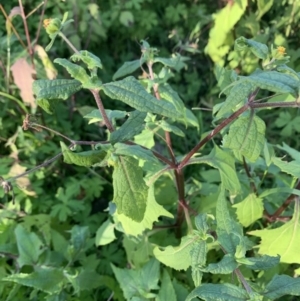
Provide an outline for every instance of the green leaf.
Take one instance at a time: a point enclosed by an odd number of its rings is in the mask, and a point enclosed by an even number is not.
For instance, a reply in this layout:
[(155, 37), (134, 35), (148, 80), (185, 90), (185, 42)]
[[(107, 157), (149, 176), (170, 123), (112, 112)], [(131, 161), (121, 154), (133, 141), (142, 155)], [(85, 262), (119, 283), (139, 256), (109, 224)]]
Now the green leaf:
[(96, 233), (96, 235), (95, 242), (96, 246), (105, 245), (110, 243), (116, 239), (115, 232), (114, 234), (115, 225), (108, 220), (107, 220), (99, 227)]
[(173, 57), (171, 58), (164, 58), (158, 57), (154, 58), (153, 63), (155, 63), (159, 62), (164, 65), (171, 68), (176, 69), (174, 70), (179, 71), (186, 66), (185, 62), (191, 59), (188, 57), (181, 56), (181, 55), (177, 53), (178, 54), (173, 55)]
[(165, 101), (160, 100), (160, 101), (147, 92), (144, 88), (134, 77), (130, 76), (122, 80), (110, 83), (105, 84), (101, 87), (106, 95), (113, 99), (117, 99), (142, 112), (149, 112), (161, 115), (172, 118), (179, 118), (182, 114), (182, 112), (178, 112), (172, 104)]
[(259, 246), (259, 253), (274, 256), (280, 255), (281, 257), (280, 261), (286, 263), (300, 263), (299, 245), (300, 237), (300, 207), (299, 200), (295, 200), (295, 205), (293, 218), (288, 222), (283, 225), (275, 229), (270, 229), (256, 230), (247, 233), (261, 238), (261, 242)]
[(229, 153), (222, 150), (219, 147), (215, 146), (211, 152), (208, 156), (199, 157), (199, 158), (191, 158), (188, 164), (198, 164), (205, 163), (219, 170), (221, 179), (222, 185), (227, 189), (233, 194), (237, 193), (240, 189), (240, 182), (237, 176), (234, 163), (236, 162), (233, 157)]
[(245, 227), (247, 227), (263, 216), (264, 207), (263, 204), (263, 200), (255, 195), (254, 193), (250, 193), (243, 201), (232, 206), (237, 209), (236, 212), (239, 222)]
[(289, 93), (297, 97), (300, 83), (300, 80), (295, 79), (293, 76), (275, 71), (258, 71), (247, 77), (240, 77), (244, 80), (252, 83), (259, 88), (263, 89), (277, 93)]
[(203, 300), (208, 301), (244, 301), (249, 300), (249, 296), (245, 290), (234, 285), (230, 284), (206, 284), (206, 283), (196, 288), (187, 296), (186, 301), (189, 301), (194, 299), (195, 298), (199, 297)]
[(217, 263), (213, 263), (209, 264), (206, 268), (201, 268), (202, 273), (203, 272), (206, 272), (214, 274), (229, 274), (233, 272), (238, 266), (238, 264), (232, 254), (226, 254), (221, 260), (221, 261)]
[(228, 3), (225, 7), (217, 12), (214, 16), (214, 25), (209, 33), (209, 40), (207, 45), (204, 51), (209, 54), (213, 61), (216, 62), (222, 61), (223, 57), (229, 52), (230, 46), (225, 41), (230, 37), (230, 33), (233, 28), (243, 15), (248, 4), (248, 0), (242, 0), (240, 4), (236, 1)]
[(88, 226), (80, 226), (77, 225), (73, 226), (70, 232), (71, 232), (71, 237), (70, 241), (76, 252), (79, 252), (85, 249), (87, 241), (90, 235), (89, 228)]
[(265, 140), (265, 131), (266, 127), (263, 120), (256, 116), (251, 116), (247, 117), (240, 117), (230, 126), (229, 133), (223, 137), (223, 147), (232, 149), (236, 157), (240, 159), (242, 155), (243, 156), (252, 162), (255, 162), (259, 156), (264, 146)]
[(79, 81), (75, 80), (62, 79), (58, 79), (56, 80), (38, 80), (34, 81), (32, 88), (33, 88), (33, 91), (36, 96), (37, 100), (42, 99), (61, 99), (65, 100), (78, 91), (82, 88), (82, 84)]
[(114, 193), (113, 201), (116, 205), (118, 214), (123, 214), (128, 217), (137, 222), (141, 222), (143, 220), (147, 204), (148, 188), (144, 181), (142, 168), (138, 166), (138, 162), (136, 159), (128, 157), (120, 157), (115, 167), (114, 165), (113, 179), (113, 183)]
[(300, 162), (298, 161), (292, 161), (290, 162), (284, 161), (276, 157), (273, 157), (272, 159), (272, 163), (273, 163), (278, 167), (279, 167), (281, 171), (291, 175), (295, 177), (300, 177)]
[(243, 234), (242, 227), (236, 222), (230, 216), (226, 201), (224, 189), (222, 188), (217, 201), (216, 214), (217, 226), (217, 230), (218, 240), (226, 251), (229, 253), (234, 254), (236, 250), (236, 247), (240, 244)]
[(96, 289), (100, 287), (99, 286), (103, 285), (103, 276), (100, 275), (96, 272), (92, 270), (82, 270), (79, 274), (74, 280), (75, 283), (76, 281), (76, 287), (78, 287), (78, 294), (79, 292), (79, 291)]
[(197, 229), (200, 233), (202, 237), (205, 237), (209, 228), (207, 222), (207, 214), (198, 214), (195, 218), (194, 222)]
[(234, 86), (230, 91), (230, 93), (226, 99), (222, 106), (216, 115), (217, 118), (221, 118), (228, 113), (232, 113), (237, 107), (239, 104), (244, 103), (246, 102), (248, 97), (250, 94), (255, 88), (255, 86), (249, 83), (245, 82), (237, 82)]
[(83, 84), (84, 84), (90, 81), (90, 78), (83, 67), (80, 66), (72, 63), (68, 60), (63, 58), (56, 58), (54, 61), (54, 63), (56, 63), (64, 67), (72, 77), (76, 80), (77, 80)]
[(115, 80), (121, 77), (123, 77), (132, 73), (142, 66), (142, 65), (145, 61), (144, 57), (143, 59), (142, 57), (141, 59), (128, 62), (125, 62), (116, 72), (113, 76), (113, 80)]
[(202, 240), (201, 241), (197, 241), (194, 243), (192, 248), (190, 252), (192, 271), (192, 276), (195, 287), (201, 285), (202, 280), (202, 276), (203, 274), (201, 270), (201, 267), (205, 266), (206, 262), (206, 256), (208, 251), (206, 241)]
[(150, 297), (151, 290), (158, 290), (159, 270), (159, 262), (153, 258), (144, 265), (142, 269), (136, 270), (124, 269), (120, 269), (112, 265), (111, 265), (116, 278), (120, 285), (124, 293), (125, 298), (128, 300), (133, 300), (130, 298), (137, 297), (145, 297), (149, 296), (149, 299), (154, 298), (154, 294)]
[(129, 235), (137, 236), (143, 233), (147, 229), (152, 229), (153, 223), (158, 220), (159, 216), (165, 216), (173, 219), (173, 215), (166, 210), (160, 205), (156, 202), (154, 194), (154, 187), (153, 185), (149, 187), (147, 202), (146, 209), (142, 222), (138, 222), (123, 214), (114, 213), (117, 221), (121, 222), (123, 228), (126, 234)]
[(300, 162), (300, 152), (293, 148), (292, 148), (285, 143), (283, 141), (283, 146), (277, 145), (276, 147), (286, 152), (294, 159), (298, 162)]
[(134, 111), (129, 113), (129, 118), (124, 122), (120, 128), (110, 134), (110, 141), (113, 145), (117, 142), (127, 141), (132, 139), (135, 135), (139, 134), (144, 128), (145, 126), (144, 121), (146, 117), (147, 113), (145, 112)]
[(144, 148), (139, 145), (129, 145), (122, 143), (117, 143), (114, 145), (115, 149), (115, 150), (114, 154), (119, 155), (129, 156), (139, 160), (143, 160), (144, 162), (149, 163), (153, 166), (158, 168), (162, 166), (158, 160), (149, 149)]
[(246, 258), (248, 262), (246, 263), (244, 263), (247, 267), (253, 270), (264, 270), (269, 269), (279, 264), (280, 262), (280, 256), (273, 256), (263, 255), (255, 259), (254, 257)]
[(88, 151), (77, 153), (73, 152), (62, 142), (60, 142), (61, 147), (64, 159), (64, 162), (68, 164), (76, 164), (74, 165), (89, 167), (97, 163), (99, 163), (105, 158), (106, 154), (106, 152), (102, 150), (96, 150)]
[(282, 296), (286, 295), (293, 296), (300, 296), (300, 278), (294, 278), (287, 275), (275, 275), (271, 281), (266, 287), (265, 289), (265, 293), (263, 293), (264, 296), (272, 300), (276, 300)]
[(163, 130), (168, 132), (172, 132), (176, 135), (178, 136), (185, 137), (185, 133), (182, 131), (176, 126), (170, 124), (164, 120), (162, 120), (158, 122), (158, 124)]
[(39, 268), (38, 271), (34, 271), (33, 273), (29, 274), (22, 273), (16, 274), (11, 275), (7, 277), (0, 279), (3, 281), (7, 281), (34, 288), (35, 289), (43, 291), (47, 293), (52, 294), (60, 291), (62, 286), (63, 286), (64, 276), (62, 271), (57, 269), (49, 268)]
[(131, 11), (122, 11), (120, 14), (119, 19), (120, 23), (124, 25), (124, 26), (131, 27), (134, 22), (134, 17)]
[[(112, 121), (119, 119), (123, 119), (127, 114), (128, 113), (124, 111), (114, 110), (107, 110), (109, 109), (105, 110), (105, 111), (109, 120)], [(103, 121), (103, 119), (102, 115), (98, 109), (97, 110), (93, 110), (93, 111), (84, 116), (84, 118), (90, 119), (89, 122), (89, 124)]]
[(235, 42), (235, 49), (238, 50), (244, 50), (248, 48), (249, 48), (254, 55), (259, 58), (265, 60), (267, 59), (269, 50), (268, 51), (268, 47), (264, 44), (258, 42), (251, 39), (247, 39), (243, 37), (239, 37)]
[(46, 99), (38, 99), (37, 101), (37, 105), (41, 107), (46, 113), (47, 111), (47, 113), (52, 115), (54, 113), (56, 106), (56, 105), (58, 102), (59, 101), (55, 99), (54, 98), (51, 102)]
[(260, 20), (263, 15), (270, 10), (274, 2), (274, 0), (257, 0), (258, 12), (257, 18), (255, 19)]
[(155, 257), (161, 262), (167, 266), (177, 270), (187, 270), (188, 268), (191, 264), (191, 258), (190, 253), (192, 248), (195, 241), (195, 237), (183, 236), (185, 237), (182, 237), (180, 245), (176, 247), (170, 246), (164, 247), (160, 247), (156, 246), (153, 252)]
[(77, 62), (75, 61), (80, 61), (84, 62), (87, 66), (88, 69), (98, 68), (102, 69), (102, 63), (99, 57), (96, 56), (90, 52), (85, 50), (82, 50), (78, 52), (80, 53), (74, 53), (70, 58), (72, 61)]
[(15, 230), (15, 233), (18, 250), (19, 256), (17, 260), (20, 267), (24, 266), (25, 265), (33, 265), (37, 264), (40, 255), (43, 253), (44, 249), (44, 245), (37, 235), (33, 232), (30, 232), (24, 228), (21, 224), (18, 224)]
[(177, 301), (177, 299), (175, 291), (169, 275), (166, 269), (163, 270), (163, 275), (161, 281), (161, 287), (158, 294), (156, 301), (167, 301), (165, 300), (172, 301)]
[(170, 85), (166, 83), (165, 84), (161, 84), (158, 86), (158, 90), (161, 98), (172, 103), (175, 107), (177, 111), (182, 111), (182, 112), (186, 109), (183, 102), (176, 91), (174, 91)]

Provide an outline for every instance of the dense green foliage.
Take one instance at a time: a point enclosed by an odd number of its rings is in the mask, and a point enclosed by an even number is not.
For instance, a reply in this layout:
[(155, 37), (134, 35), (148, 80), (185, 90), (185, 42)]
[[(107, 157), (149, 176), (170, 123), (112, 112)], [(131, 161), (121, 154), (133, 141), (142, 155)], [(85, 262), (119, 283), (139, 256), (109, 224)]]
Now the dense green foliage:
[(0, 19), (0, 64), (3, 75), (0, 79), (0, 197), (0, 300), (90, 301), (95, 300), (169, 301), (200, 300), (295, 300), (300, 297), (300, 241), (299, 128), (300, 60), (299, 33), (300, 1), (285, 0), (185, 1), (122, 0), (102, 1), (48, 1), (44, 7), (34, 0), (1, 4), (1, 10), (8, 17)]

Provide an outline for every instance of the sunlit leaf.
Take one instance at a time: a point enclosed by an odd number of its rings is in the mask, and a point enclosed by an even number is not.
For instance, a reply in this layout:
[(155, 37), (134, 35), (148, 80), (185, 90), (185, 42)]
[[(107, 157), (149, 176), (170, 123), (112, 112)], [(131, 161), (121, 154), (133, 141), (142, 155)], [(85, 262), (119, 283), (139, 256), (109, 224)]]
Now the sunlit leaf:
[(240, 117), (230, 126), (229, 133), (223, 137), (223, 145), (225, 148), (229, 148), (233, 150), (237, 158), (241, 159), (241, 156), (243, 156), (252, 162), (255, 162), (259, 156), (264, 146), (265, 140), (265, 133), (266, 127), (264, 121), (255, 115), (255, 116), (244, 117)]
[(117, 206), (117, 210), (118, 214), (123, 214), (128, 217), (137, 222), (141, 222), (144, 218), (147, 204), (148, 187), (147, 187), (143, 178), (143, 170), (138, 166), (138, 162), (136, 159), (129, 157), (122, 157), (120, 156), (117, 164), (114, 166), (113, 179), (114, 194), (113, 201)]
[(300, 217), (299, 202), (298, 200), (295, 202), (295, 206), (293, 218), (288, 222), (278, 228), (272, 229), (255, 230), (247, 233), (251, 235), (257, 236), (261, 238), (261, 241), (259, 247), (259, 253), (274, 256), (280, 255), (281, 257), (280, 261), (286, 263), (300, 263), (299, 245), (300, 237)]
[(237, 209), (236, 213), (239, 221), (244, 227), (247, 227), (257, 220), (263, 216), (263, 212), (264, 208), (263, 204), (263, 200), (255, 195), (256, 194), (252, 193), (247, 196), (244, 200), (232, 206)]

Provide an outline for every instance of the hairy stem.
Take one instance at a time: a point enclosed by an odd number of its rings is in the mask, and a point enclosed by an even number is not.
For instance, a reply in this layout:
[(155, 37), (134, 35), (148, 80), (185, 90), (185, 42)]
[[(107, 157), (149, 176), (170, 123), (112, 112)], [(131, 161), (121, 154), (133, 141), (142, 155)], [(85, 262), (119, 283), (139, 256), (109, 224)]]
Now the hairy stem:
[(90, 90), (94, 97), (99, 110), (104, 120), (104, 122), (109, 131), (112, 132), (114, 131), (114, 129), (111, 123), (108, 118), (104, 108), (103, 104), (99, 95), (99, 92), (96, 90), (90, 89), (92, 90)]

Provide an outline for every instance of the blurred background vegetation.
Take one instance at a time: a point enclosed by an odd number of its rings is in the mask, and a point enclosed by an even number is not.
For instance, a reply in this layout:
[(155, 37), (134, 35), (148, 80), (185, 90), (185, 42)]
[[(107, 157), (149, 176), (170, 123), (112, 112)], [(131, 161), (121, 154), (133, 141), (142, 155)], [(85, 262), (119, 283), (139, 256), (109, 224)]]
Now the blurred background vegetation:
[[(215, 104), (225, 99), (219, 97), (220, 89), (217, 85), (218, 66), (234, 69), (241, 74), (248, 74), (259, 67), (259, 61), (248, 51), (238, 52), (234, 50), (234, 40), (241, 36), (271, 45), (284, 47), (291, 58), (289, 66), (299, 71), (300, 67), (300, 0), (294, 0), (170, 0), (110, 0), (106, 1), (96, 0), (47, 0), (44, 8), (40, 0), (23, 0), (25, 15), (31, 14), (26, 20), (31, 43), (38, 37), (37, 45), (32, 62), (20, 39), (28, 46), (23, 21), (18, 11), (19, 1), (3, 1), (0, 22), (0, 122), (0, 175), (5, 178), (18, 174), (39, 164), (60, 152), (59, 137), (46, 131), (23, 131), (21, 126), (26, 113), (35, 114), (38, 122), (76, 140), (104, 140), (106, 131), (98, 124), (89, 125), (82, 117), (95, 107), (92, 95), (87, 92), (79, 92), (67, 101), (57, 103), (54, 115), (49, 115), (37, 107), (34, 103), (22, 98), (22, 87), (18, 86), (12, 67), (21, 57), (34, 64), (34, 77), (40, 79), (55, 75), (57, 69), (57, 78), (69, 76), (59, 66), (50, 64), (57, 57), (69, 58), (73, 51), (60, 39), (56, 40), (47, 57), (43, 50), (50, 41), (41, 24), (45, 18), (61, 18), (66, 11), (74, 21), (64, 32), (78, 50), (88, 50), (101, 58), (104, 67), (99, 76), (103, 82), (109, 82), (116, 71), (124, 62), (141, 58), (140, 40), (144, 39), (159, 50), (159, 55), (167, 57), (177, 52), (190, 58), (185, 69), (173, 76), (170, 82), (180, 95), (188, 108), (202, 108), (194, 111), (200, 125), (200, 133), (195, 129), (183, 129), (186, 133), (186, 141), (175, 137), (173, 143), (178, 155), (185, 153), (193, 147), (201, 135), (212, 128), (212, 115), (210, 111)], [(12, 227), (14, 222), (26, 214), (51, 216), (52, 228), (61, 232), (75, 224), (88, 225), (93, 235), (105, 217), (104, 210), (112, 199), (111, 170), (107, 168), (88, 169), (64, 164), (61, 159), (30, 174), (28, 179), (20, 178), (15, 185), (16, 205), (7, 202), (12, 198), (0, 190), (1, 205), (7, 204), (6, 210), (1, 210), (0, 218), (10, 218)], [(299, 132), (299, 111), (294, 109), (281, 109), (279, 114), (276, 110), (262, 112), (267, 126), (267, 136), (274, 144), (284, 142), (296, 149), (300, 147)], [(117, 243), (102, 248), (101, 256), (109, 262), (125, 263), (125, 256), (112, 256), (125, 251), (117, 248)], [(106, 109), (123, 109), (122, 104), (103, 98)], [(217, 175), (213, 172), (197, 171), (203, 181), (209, 181)], [(7, 230), (0, 238), (0, 244), (8, 243), (11, 232)], [(109, 264), (98, 267), (103, 273), (111, 274)], [(28, 76), (28, 71), (17, 66), (17, 73)], [(189, 167), (188, 172), (194, 176), (195, 169)], [(13, 32), (10, 21), (13, 25), (20, 38)], [(134, 75), (142, 75), (142, 69)], [(210, 152), (209, 147), (203, 151)], [(9, 22), (4, 15), (5, 10)]]

